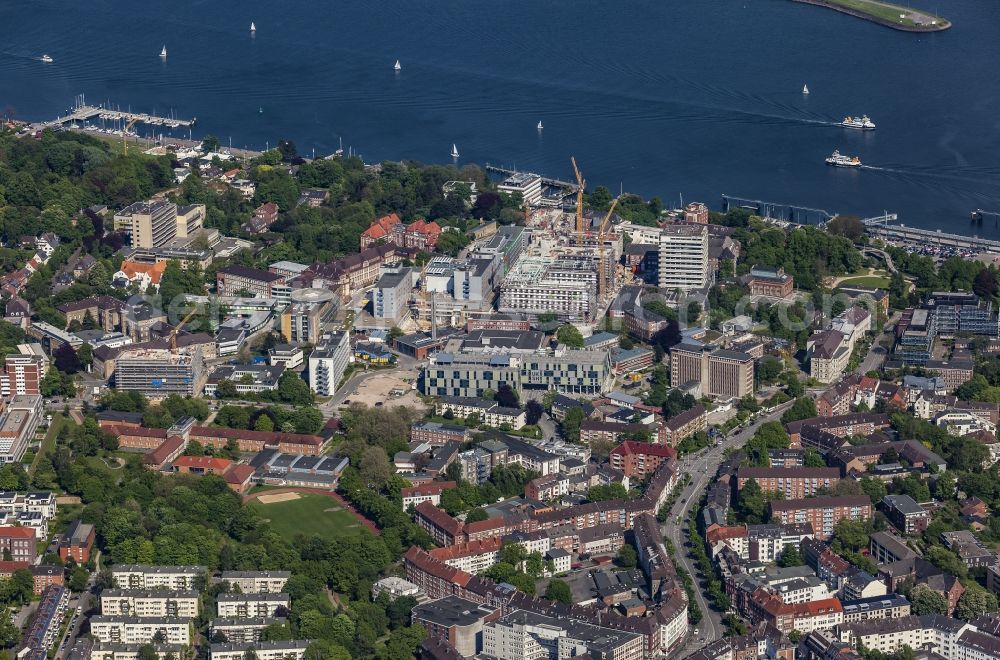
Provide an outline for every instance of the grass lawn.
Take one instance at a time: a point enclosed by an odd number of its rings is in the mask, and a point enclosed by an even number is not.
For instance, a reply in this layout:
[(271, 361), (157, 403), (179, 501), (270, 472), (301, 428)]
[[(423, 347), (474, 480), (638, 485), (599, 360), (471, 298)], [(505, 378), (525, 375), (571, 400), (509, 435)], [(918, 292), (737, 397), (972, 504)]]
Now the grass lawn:
[(334, 498), (316, 494), (300, 494), (299, 499), (265, 504), (255, 500), (248, 504), (268, 520), (275, 531), (288, 538), (300, 533), (308, 536), (317, 535), (327, 539), (334, 539), (346, 536), (368, 533), (365, 527), (349, 512), (340, 508), (339, 504)]
[[(867, 14), (895, 24), (910, 27), (919, 26), (928, 26), (932, 21), (936, 21), (939, 25), (947, 22), (945, 19), (925, 11), (873, 0), (826, 0), (831, 4), (837, 5)], [(906, 17), (900, 18), (901, 14)], [(917, 20), (912, 19), (917, 16)]]
[(839, 286), (849, 285), (870, 287), (885, 288), (889, 287), (889, 278), (875, 275), (870, 276), (865, 276), (853, 277), (842, 280), (838, 285)]

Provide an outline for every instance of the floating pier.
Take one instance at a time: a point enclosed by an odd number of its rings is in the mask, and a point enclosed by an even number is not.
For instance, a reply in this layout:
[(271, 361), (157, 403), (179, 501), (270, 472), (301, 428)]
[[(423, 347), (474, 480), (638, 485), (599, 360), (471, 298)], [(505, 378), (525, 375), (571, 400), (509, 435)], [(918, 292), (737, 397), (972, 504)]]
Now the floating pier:
[(113, 121), (119, 121), (125, 124), (139, 123), (151, 126), (160, 126), (171, 128), (190, 127), (196, 123), (196, 118), (190, 119), (182, 119), (174, 117), (161, 117), (154, 114), (128, 112), (97, 106), (93, 106), (78, 102), (72, 112), (46, 123), (47, 126), (61, 125), (71, 123), (84, 122), (96, 118)]

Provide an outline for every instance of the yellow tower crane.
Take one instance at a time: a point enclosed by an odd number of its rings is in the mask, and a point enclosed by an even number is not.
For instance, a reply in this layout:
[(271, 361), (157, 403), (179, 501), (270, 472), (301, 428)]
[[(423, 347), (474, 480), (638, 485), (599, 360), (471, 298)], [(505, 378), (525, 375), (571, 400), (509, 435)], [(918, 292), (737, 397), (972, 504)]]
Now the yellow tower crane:
[(177, 344), (177, 336), (183, 326), (197, 314), (198, 310), (195, 308), (185, 316), (175, 328), (170, 332), (169, 339), (169, 343), (171, 351), (176, 351), (178, 347)]
[(571, 160), (577, 182), (578, 187), (576, 205), (576, 229), (578, 245), (582, 247), (584, 239), (583, 199), (583, 193), (586, 183), (575, 161), (575, 157), (571, 156)]
[(127, 155), (127, 148), (128, 150), (127, 141), (128, 131), (131, 130), (138, 121), (138, 119), (131, 119), (125, 126), (122, 132), (123, 142), (123, 146), (124, 154)]
[(613, 214), (619, 200), (617, 196), (613, 201), (607, 213), (600, 226), (598, 234), (599, 265), (598, 282), (598, 300), (602, 300), (606, 294), (607, 285), (606, 278), (605, 249), (605, 230), (608, 223)]

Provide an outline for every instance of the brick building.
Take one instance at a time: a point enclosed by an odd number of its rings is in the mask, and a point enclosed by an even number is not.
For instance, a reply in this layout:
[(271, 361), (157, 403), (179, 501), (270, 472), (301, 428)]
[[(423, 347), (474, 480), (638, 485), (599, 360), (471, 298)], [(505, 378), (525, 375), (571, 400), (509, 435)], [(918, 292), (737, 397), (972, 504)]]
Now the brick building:
[(842, 520), (870, 520), (872, 516), (872, 507), (870, 498), (866, 495), (860, 496), (825, 497), (785, 500), (774, 500), (770, 502), (771, 516), (783, 524), (796, 523), (811, 523), (816, 538), (825, 540), (831, 536), (835, 525)]
[(840, 471), (835, 468), (814, 468), (810, 467), (786, 468), (742, 467), (737, 472), (738, 490), (742, 489), (750, 479), (755, 479), (762, 491), (779, 493), (786, 499), (800, 499), (816, 495), (817, 491), (822, 488), (831, 489), (840, 481)]
[(614, 448), (609, 455), (609, 463), (616, 469), (620, 470), (628, 477), (642, 479), (653, 474), (664, 461), (676, 459), (677, 453), (672, 447), (634, 441), (626, 441)]

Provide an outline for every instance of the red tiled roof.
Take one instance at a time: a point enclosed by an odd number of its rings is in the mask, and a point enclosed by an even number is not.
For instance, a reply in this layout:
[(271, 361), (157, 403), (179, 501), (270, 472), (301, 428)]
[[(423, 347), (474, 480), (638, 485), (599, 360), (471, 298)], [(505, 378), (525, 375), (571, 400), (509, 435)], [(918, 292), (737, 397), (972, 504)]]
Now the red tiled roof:
[(247, 464), (236, 464), (224, 473), (223, 478), (227, 483), (239, 485), (243, 484), (255, 473), (255, 469), (251, 466)]
[(142, 437), (163, 438), (167, 438), (167, 429), (114, 425), (107, 426), (107, 431), (116, 436), (129, 435)]
[(8, 575), (17, 570), (23, 570), (30, 569), (31, 565), (30, 562), (22, 561), (0, 561), (0, 575)]
[(434, 525), (444, 530), (453, 536), (456, 536), (461, 533), (462, 525), (459, 521), (452, 517), (429, 501), (424, 501), (415, 507), (416, 513), (427, 519)]
[(744, 537), (748, 537), (748, 530), (745, 525), (727, 526), (722, 526), (713, 524), (707, 529), (705, 534), (707, 542), (711, 544), (729, 539)]
[(669, 458), (675, 458), (677, 454), (676, 450), (666, 445), (660, 445), (636, 441), (626, 441), (615, 447), (611, 452), (612, 454), (629, 455), (648, 455)]
[(161, 465), (166, 461), (169, 456), (180, 448), (186, 446), (187, 441), (183, 437), (177, 436), (173, 436), (168, 438), (156, 448), (146, 453), (143, 458), (144, 463), (155, 465)]
[(439, 494), (445, 490), (457, 487), (457, 483), (453, 481), (432, 481), (426, 483), (401, 489), (401, 495), (403, 498), (415, 496)]
[(467, 543), (459, 544), (443, 548), (435, 548), (430, 551), (430, 556), (435, 559), (444, 562), (450, 559), (454, 559), (499, 551), (502, 546), (502, 541), (500, 537), (491, 537), (480, 540), (474, 540)]
[(452, 567), (432, 557), (425, 551), (417, 546), (411, 546), (405, 556), (405, 560), (411, 563), (420, 570), (443, 580), (464, 588), (473, 576), (466, 572)]
[(179, 456), (173, 463), (174, 466), (192, 468), (213, 469), (220, 473), (226, 470), (233, 462), (229, 459), (206, 456)]
[(33, 528), (27, 527), (3, 526), (0, 529), (0, 538), (20, 538), (24, 539), (31, 538), (35, 538), (35, 532)]
[(493, 530), (501, 530), (506, 529), (506, 522), (501, 518), (491, 518), (489, 519), (469, 523), (464, 526), (464, 531), (467, 535), (471, 535)]

